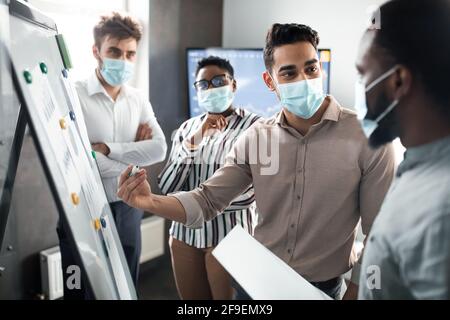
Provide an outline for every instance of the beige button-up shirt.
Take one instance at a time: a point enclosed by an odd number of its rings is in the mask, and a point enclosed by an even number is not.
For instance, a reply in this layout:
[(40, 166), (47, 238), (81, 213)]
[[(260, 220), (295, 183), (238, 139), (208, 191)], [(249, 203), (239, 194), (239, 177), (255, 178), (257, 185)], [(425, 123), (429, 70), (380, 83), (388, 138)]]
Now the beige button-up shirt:
[[(394, 152), (391, 145), (375, 150), (371, 149), (354, 112), (341, 107), (333, 97), (327, 96), (330, 103), (320, 122), (311, 127), (305, 137), (288, 125), (282, 111), (271, 119), (258, 121), (240, 137), (227, 157), (225, 165), (198, 188), (192, 191), (174, 194), (184, 207), (187, 215), (187, 226), (196, 227), (219, 214), (240, 194), (253, 183), (258, 214), (257, 224), (254, 229), (254, 237), (309, 281), (326, 281), (349, 271), (357, 259), (354, 243), (358, 223), (361, 219), (363, 233), (367, 235), (394, 176), (395, 165)], [(268, 149), (273, 152), (264, 152)]]

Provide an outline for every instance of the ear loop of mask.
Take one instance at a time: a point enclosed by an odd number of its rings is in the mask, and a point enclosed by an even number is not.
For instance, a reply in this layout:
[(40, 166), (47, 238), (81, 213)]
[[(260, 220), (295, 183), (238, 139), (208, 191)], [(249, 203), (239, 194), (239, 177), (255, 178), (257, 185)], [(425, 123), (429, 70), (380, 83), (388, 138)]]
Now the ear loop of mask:
[(393, 110), (396, 105), (398, 104), (399, 100), (400, 99), (397, 99), (393, 101), (384, 112), (381, 113), (374, 121), (377, 123), (383, 119), (389, 112)]
[[(366, 88), (366, 93), (382, 81), (391, 75), (397, 70), (398, 66), (397, 64), (390, 69), (373, 82)], [(395, 99), (386, 109), (386, 110), (381, 113), (374, 121), (377, 123), (383, 119), (390, 111), (392, 111), (399, 101), (399, 99)]]
[(398, 66), (399, 65), (395, 65), (371, 83), (365, 88), (365, 92), (369, 92), (371, 89), (384, 80), (391, 75), (397, 70)]
[(279, 85), (277, 81), (274, 78), (268, 70), (267, 72), (268, 74), (271, 79), (274, 86), (275, 91), (278, 96), (280, 97)]

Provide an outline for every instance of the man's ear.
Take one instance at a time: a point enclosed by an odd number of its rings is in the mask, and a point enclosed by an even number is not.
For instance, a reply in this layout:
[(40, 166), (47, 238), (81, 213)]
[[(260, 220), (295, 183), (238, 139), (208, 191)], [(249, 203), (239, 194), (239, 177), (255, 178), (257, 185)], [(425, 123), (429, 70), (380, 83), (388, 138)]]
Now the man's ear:
[(404, 96), (408, 94), (410, 91), (412, 86), (413, 78), (411, 71), (407, 67), (400, 65), (395, 73), (395, 75), (392, 80), (395, 89), (393, 98), (395, 99), (399, 99)]
[(274, 82), (268, 71), (266, 71), (262, 74), (263, 78), (263, 79), (266, 85), (269, 89), (271, 91), (275, 91), (276, 89)]
[(236, 92), (237, 88), (237, 83), (235, 79), (234, 78), (232, 83), (233, 91), (234, 92)]
[(94, 44), (92, 47), (93, 56), (98, 60), (100, 60), (100, 53), (98, 47)]

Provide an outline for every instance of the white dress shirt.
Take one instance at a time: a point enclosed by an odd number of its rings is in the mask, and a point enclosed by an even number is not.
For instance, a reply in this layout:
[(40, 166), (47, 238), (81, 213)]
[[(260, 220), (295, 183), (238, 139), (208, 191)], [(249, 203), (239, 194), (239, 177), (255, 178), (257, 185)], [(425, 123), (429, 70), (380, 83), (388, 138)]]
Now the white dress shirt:
[[(90, 142), (95, 143), (104, 143), (110, 148), (110, 153), (107, 157), (97, 151), (97, 162), (109, 202), (121, 201), (117, 196), (118, 178), (122, 172), (130, 164), (141, 166), (148, 166), (163, 161), (166, 155), (167, 147), (165, 137), (157, 121), (150, 103), (139, 90), (123, 84), (116, 101), (109, 96), (94, 72), (88, 79), (75, 83), (83, 112)], [(152, 139), (143, 141), (135, 142), (138, 126), (146, 122), (152, 130)]]

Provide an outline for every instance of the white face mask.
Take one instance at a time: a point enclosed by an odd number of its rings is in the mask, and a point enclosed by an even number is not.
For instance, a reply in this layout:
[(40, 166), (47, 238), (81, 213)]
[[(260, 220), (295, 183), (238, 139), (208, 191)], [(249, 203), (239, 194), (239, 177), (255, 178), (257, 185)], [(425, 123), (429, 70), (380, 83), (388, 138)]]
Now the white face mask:
[(102, 67), (100, 68), (100, 72), (106, 82), (111, 86), (119, 86), (125, 83), (131, 79), (133, 75), (134, 71), (134, 64), (130, 62), (125, 60), (104, 58), (102, 61)]
[(322, 77), (311, 79), (307, 79), (295, 82), (282, 84), (277, 84), (281, 103), (287, 110), (299, 117), (305, 119), (311, 118), (318, 110), (322, 104), (325, 98), (325, 95), (323, 91), (323, 82)]
[(221, 87), (208, 89), (209, 90), (202, 90), (197, 92), (198, 103), (200, 107), (201, 107), (208, 112), (213, 113), (221, 113), (229, 108), (234, 98), (234, 94), (230, 85), (226, 85)]
[(392, 102), (375, 120), (369, 119), (365, 119), (368, 110), (367, 106), (366, 97), (366, 93), (368, 92), (391, 75), (397, 70), (398, 66), (395, 65), (376, 79), (366, 87), (360, 80), (355, 83), (355, 108), (357, 112), (358, 119), (367, 138), (369, 138), (373, 132), (378, 128), (379, 122), (389, 114), (394, 108), (398, 104), (399, 100), (397, 99)]

